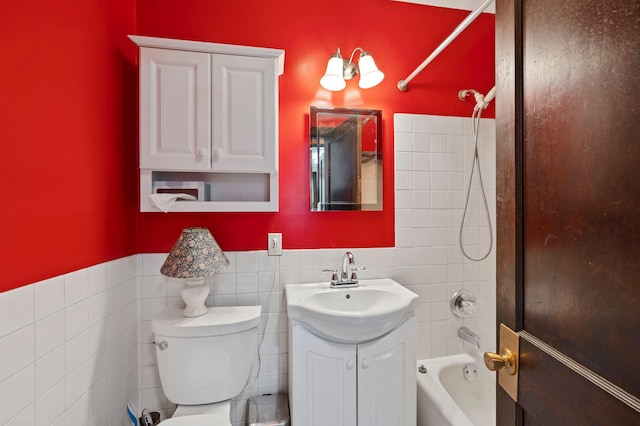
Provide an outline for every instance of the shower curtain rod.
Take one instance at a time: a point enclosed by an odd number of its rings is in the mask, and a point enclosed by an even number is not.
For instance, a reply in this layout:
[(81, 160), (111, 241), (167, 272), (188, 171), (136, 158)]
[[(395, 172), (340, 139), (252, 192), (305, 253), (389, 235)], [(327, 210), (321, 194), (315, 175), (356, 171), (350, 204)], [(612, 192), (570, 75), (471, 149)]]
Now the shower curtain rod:
[(464, 19), (453, 31), (429, 56), (405, 79), (398, 82), (397, 86), (400, 91), (406, 91), (408, 88), (408, 83), (418, 74), (439, 54), (470, 24), (495, 0), (484, 0), (481, 4)]

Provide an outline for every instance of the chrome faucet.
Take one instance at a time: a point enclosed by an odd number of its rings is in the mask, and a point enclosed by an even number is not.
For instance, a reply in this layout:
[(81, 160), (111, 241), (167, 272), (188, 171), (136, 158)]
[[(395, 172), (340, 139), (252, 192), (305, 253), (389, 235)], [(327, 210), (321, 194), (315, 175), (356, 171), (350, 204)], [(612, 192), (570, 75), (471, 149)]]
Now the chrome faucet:
[(468, 328), (463, 326), (463, 327), (458, 328), (458, 335), (461, 339), (474, 345), (475, 349), (478, 350), (480, 349), (480, 338), (478, 335)]
[[(351, 252), (347, 251), (343, 256), (341, 269), (340, 280), (342, 282), (346, 282), (352, 279), (352, 273), (355, 277), (355, 273), (352, 272), (354, 265), (354, 258)], [(357, 284), (357, 278), (355, 280)]]
[(348, 250), (343, 256), (339, 277), (337, 269), (323, 269), (323, 272), (332, 272), (331, 287), (355, 287), (359, 286), (356, 271), (362, 270), (366, 267), (356, 267), (353, 254)]

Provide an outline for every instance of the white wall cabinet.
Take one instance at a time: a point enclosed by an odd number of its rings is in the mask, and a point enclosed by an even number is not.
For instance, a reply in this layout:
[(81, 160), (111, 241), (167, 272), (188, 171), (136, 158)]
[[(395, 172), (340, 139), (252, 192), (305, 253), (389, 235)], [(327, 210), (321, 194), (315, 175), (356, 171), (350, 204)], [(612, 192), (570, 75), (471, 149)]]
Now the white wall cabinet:
[(207, 53), (153, 48), (140, 48), (140, 169), (203, 171), (210, 171), (211, 133), (211, 55)]
[(251, 58), (228, 55), (213, 55), (213, 85), (214, 89), (213, 104), (213, 168), (217, 170), (233, 171), (240, 170), (269, 171), (277, 169), (277, 153), (273, 146), (277, 147), (277, 93), (273, 88), (277, 78), (274, 60), (256, 57)]
[(327, 341), (314, 335), (295, 322), (290, 322), (289, 345), (289, 393), (292, 425), (321, 426), (331, 425), (342, 426), (416, 426), (415, 321), (415, 317), (411, 316), (392, 332), (374, 341), (351, 345), (345, 345)]
[(203, 182), (210, 187), (210, 199), (205, 201), (177, 202), (171, 211), (278, 211), (278, 76), (283, 72), (284, 50), (136, 36), (129, 36), (140, 48), (140, 180), (141, 211), (159, 211), (148, 202), (155, 181), (191, 181)]

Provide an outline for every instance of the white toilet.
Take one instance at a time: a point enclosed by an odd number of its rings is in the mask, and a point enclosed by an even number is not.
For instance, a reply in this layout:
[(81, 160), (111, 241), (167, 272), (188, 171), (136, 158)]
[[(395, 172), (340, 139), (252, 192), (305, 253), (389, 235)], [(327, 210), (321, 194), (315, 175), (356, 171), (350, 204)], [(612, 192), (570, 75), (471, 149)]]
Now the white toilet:
[(182, 309), (177, 309), (165, 311), (152, 321), (152, 330), (155, 335), (157, 361), (162, 387), (168, 399), (178, 405), (172, 418), (161, 422), (161, 426), (230, 426), (230, 399), (240, 394), (247, 383), (258, 348), (258, 328), (261, 310), (260, 306), (210, 307), (207, 313), (198, 317), (188, 318), (183, 316)]

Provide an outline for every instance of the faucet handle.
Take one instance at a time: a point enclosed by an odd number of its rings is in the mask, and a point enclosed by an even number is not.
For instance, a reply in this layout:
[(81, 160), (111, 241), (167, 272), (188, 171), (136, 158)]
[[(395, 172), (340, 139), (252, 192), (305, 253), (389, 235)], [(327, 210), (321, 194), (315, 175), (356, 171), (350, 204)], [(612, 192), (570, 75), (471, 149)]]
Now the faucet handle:
[(331, 283), (334, 284), (338, 282), (338, 278), (337, 269), (333, 268), (323, 268), (322, 270), (323, 274), (325, 272), (332, 272)]
[(458, 318), (464, 318), (472, 316), (474, 314), (476, 306), (476, 299), (474, 295), (469, 290), (463, 289), (453, 294), (450, 300), (450, 309), (453, 315)]
[(357, 281), (358, 279), (356, 272), (357, 271), (366, 270), (366, 267), (362, 266), (357, 267), (355, 266), (351, 268), (351, 281)]

